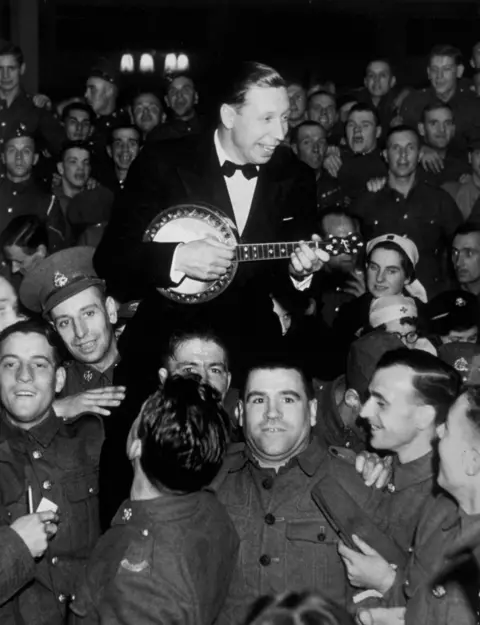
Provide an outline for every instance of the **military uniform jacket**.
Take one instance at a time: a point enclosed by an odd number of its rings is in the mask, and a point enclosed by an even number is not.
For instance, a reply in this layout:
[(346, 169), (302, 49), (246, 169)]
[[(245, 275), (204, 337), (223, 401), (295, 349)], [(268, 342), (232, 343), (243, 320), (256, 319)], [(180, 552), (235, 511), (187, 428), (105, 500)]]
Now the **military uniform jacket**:
[(44, 193), (36, 184), (32, 178), (24, 182), (15, 183), (6, 178), (0, 179), (0, 232), (6, 227), (14, 217), (21, 215), (34, 214), (41, 218), (46, 219), (56, 199), (51, 195)]
[(316, 483), (331, 467), (328, 449), (314, 439), (306, 449), (278, 471), (260, 468), (243, 442), (233, 445), (228, 453), (223, 467), (213, 486), (232, 519), (240, 537), (239, 556), (225, 604), (217, 625), (237, 625), (242, 622), (252, 601), (261, 595), (282, 593), (288, 590), (301, 591), (307, 588), (318, 591), (342, 604), (347, 597), (348, 585), (343, 564), (337, 550), (338, 537), (312, 499), (311, 492)]
[(3, 145), (6, 137), (13, 136), (16, 130), (22, 125), (26, 127), (26, 132), (40, 139), (39, 150), (46, 148), (53, 154), (58, 154), (65, 139), (64, 130), (61, 124), (51, 112), (44, 108), (39, 108), (34, 105), (32, 97), (21, 90), (8, 108), (4, 100), (0, 99), (0, 149), (3, 149)]
[(63, 398), (93, 389), (104, 388), (113, 384), (113, 379), (116, 363), (103, 372), (100, 372), (86, 364), (75, 360), (66, 362), (65, 367), (67, 375), (65, 384), (59, 396)]
[(0, 606), (0, 622), (4, 625), (11, 623), (30, 625), (59, 625), (65, 623), (67, 606), (74, 591), (75, 582), (99, 535), (98, 494), (98, 468), (100, 448), (103, 440), (103, 429), (101, 419), (93, 415), (86, 415), (76, 420), (67, 422), (57, 418), (53, 412), (45, 421), (27, 432), (13, 426), (2, 416), (0, 420), (0, 510), (3, 514), (0, 520), (5, 526), (2, 531), (13, 533), (6, 526), (28, 513), (27, 487), (31, 486), (33, 493), (33, 509), (37, 509), (42, 499), (46, 498), (58, 506), (60, 517), (57, 534), (51, 541), (45, 555), (32, 566), (26, 555), (21, 539), (9, 542), (9, 550), (1, 552), (4, 564), (9, 558), (11, 563), (0, 576), (0, 592), (4, 601)]
[(478, 613), (479, 576), (478, 569), (471, 560), (467, 559), (453, 561), (446, 558), (449, 551), (462, 536), (464, 522), (455, 502), (445, 495), (441, 494), (436, 498), (432, 499), (425, 508), (418, 526), (409, 562), (403, 574), (399, 571), (394, 585), (386, 596), (389, 605), (407, 605), (405, 621), (406, 625), (474, 625), (479, 622)]
[(93, 553), (83, 582), (78, 590), (76, 599), (72, 607), (76, 614), (83, 617), (80, 621), (81, 625), (155, 625), (159, 624), (210, 625), (215, 621), (227, 592), (238, 551), (238, 536), (228, 515), (213, 493), (202, 491), (181, 496), (166, 495), (150, 500), (135, 501), (127, 500), (120, 508), (109, 531), (101, 538)]
[[(455, 134), (451, 144), (451, 148), (467, 154), (469, 142), (480, 134), (480, 104), (478, 99), (471, 91), (463, 90), (459, 86), (453, 96), (447, 103), (452, 109), (455, 122)], [(421, 120), (423, 110), (431, 104), (437, 104), (441, 102), (437, 97), (432, 87), (412, 91), (405, 99), (400, 109), (400, 114), (404, 123), (416, 129), (418, 124)]]

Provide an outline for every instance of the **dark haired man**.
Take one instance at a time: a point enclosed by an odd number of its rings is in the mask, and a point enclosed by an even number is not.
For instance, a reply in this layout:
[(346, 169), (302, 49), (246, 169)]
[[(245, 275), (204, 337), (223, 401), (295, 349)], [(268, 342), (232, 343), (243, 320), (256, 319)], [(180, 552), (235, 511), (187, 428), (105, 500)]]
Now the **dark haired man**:
[(87, 568), (84, 585), (80, 590), (72, 609), (79, 615), (86, 617), (88, 623), (111, 625), (121, 622), (139, 625), (156, 622), (210, 625), (216, 620), (224, 601), (235, 564), (238, 547), (238, 536), (228, 514), (212, 492), (205, 489), (219, 472), (227, 445), (227, 416), (214, 389), (192, 377), (185, 379), (175, 376), (166, 380), (164, 384), (144, 405), (129, 434), (126, 452), (134, 468), (134, 475), (130, 498), (120, 507), (111, 528), (99, 542)]
[(107, 152), (111, 159), (111, 167), (98, 174), (99, 180), (109, 188), (114, 193), (121, 191), (124, 187), (127, 175), (131, 165), (139, 153), (142, 141), (140, 129), (130, 124), (122, 126), (120, 125), (113, 128), (110, 133), (107, 146)]
[(390, 61), (386, 59), (377, 58), (370, 61), (366, 67), (364, 81), (364, 88), (352, 94), (359, 103), (367, 104), (374, 107), (379, 117), (382, 131), (382, 139), (386, 136), (395, 113), (396, 98), (398, 94), (395, 89), (396, 81), (394, 70)]
[(151, 136), (151, 140), (155, 141), (177, 139), (188, 136), (202, 133), (205, 129), (205, 120), (197, 112), (195, 107), (198, 103), (199, 97), (195, 84), (191, 76), (184, 74), (177, 74), (168, 79), (168, 83), (166, 88), (165, 103), (170, 114), (165, 123), (156, 127)]
[(341, 190), (338, 183), (328, 172), (323, 166), (326, 153), (328, 147), (325, 129), (318, 122), (306, 120), (302, 122), (291, 129), (290, 140), (291, 148), (298, 158), (312, 169), (315, 174), (317, 190), (317, 211), (322, 211), (332, 206), (340, 205), (343, 201)]
[(299, 82), (294, 81), (287, 84), (287, 91), (290, 103), (289, 127), (290, 131), (306, 120), (307, 95), (305, 87)]
[(141, 132), (143, 141), (152, 140), (152, 133), (157, 127), (162, 125), (166, 119), (166, 115), (164, 111), (160, 97), (156, 93), (146, 91), (137, 93), (133, 99), (131, 107), (134, 123)]
[(92, 148), (89, 143), (79, 141), (75, 142), (66, 142), (63, 146), (57, 168), (60, 178), (59, 184), (52, 188), (62, 211), (58, 215), (58, 228), (64, 232), (64, 247), (76, 244), (82, 234), (88, 229), (108, 222), (114, 197), (112, 192), (102, 184), (89, 188), (89, 183), (91, 171)]
[(384, 234), (390, 233), (405, 235), (413, 240), (418, 248), (420, 259), (416, 269), (418, 278), (426, 288), (429, 296), (445, 289), (445, 282), (448, 278), (446, 267), (445, 256), (453, 234), (462, 221), (461, 213), (449, 194), (445, 191), (423, 183), (418, 178), (418, 167), (420, 151), (420, 140), (416, 131), (404, 125), (391, 129), (386, 139), (385, 155), (388, 166), (388, 175), (386, 185), (378, 192), (366, 192), (351, 208), (351, 212), (361, 219), (364, 237), (368, 239)]
[(308, 97), (307, 108), (307, 119), (311, 121), (316, 121), (325, 129), (329, 145), (338, 145), (343, 137), (343, 128), (338, 116), (336, 96), (331, 92), (320, 90), (316, 90)]
[[(220, 209), (236, 228), (242, 244), (310, 238), (314, 228), (315, 192), (313, 173), (295, 160), (289, 148), (281, 145), (287, 131), (289, 103), (284, 80), (273, 68), (256, 63), (243, 63), (222, 100), (219, 123), (215, 132), (166, 144), (161, 142), (145, 147), (131, 168), (123, 194), (119, 194), (112, 218), (96, 253), (95, 262), (99, 275), (105, 277), (112, 291), (130, 299), (144, 298), (121, 340), (129, 355), (124, 362), (133, 366), (127, 375), (146, 376), (139, 363), (152, 372), (157, 372), (160, 364), (157, 347), (181, 320), (208, 319), (216, 331), (227, 338), (234, 363), (240, 366), (245, 356), (268, 338), (273, 341), (281, 336), (280, 326), (273, 313), (269, 292), (272, 263), (242, 263), (233, 284), (213, 300), (197, 306), (169, 302), (156, 288), (178, 285), (186, 277), (201, 281), (213, 281), (223, 277), (230, 268), (235, 254), (234, 246), (207, 238), (185, 242), (159, 243), (144, 241), (144, 234), (150, 223), (163, 209), (178, 203), (205, 202)], [(319, 270), (327, 256), (321, 250), (313, 251), (303, 242), (290, 257), (290, 262), (274, 266), (289, 277), (300, 289), (307, 287), (312, 273)]]
[(385, 176), (386, 172), (385, 163), (378, 148), (378, 143), (381, 133), (380, 121), (376, 110), (368, 104), (355, 104), (348, 113), (345, 125), (346, 147), (332, 149), (325, 162), (325, 167), (338, 181), (343, 195), (347, 204), (356, 199), (365, 192), (367, 183), (371, 179)]
[(4, 135), (5, 139), (1, 147), (1, 162), (5, 170), (5, 177), (0, 180), (0, 232), (4, 229), (15, 216), (28, 214), (34, 214), (46, 219), (55, 204), (55, 197), (43, 191), (34, 180), (33, 171), (38, 159), (38, 151), (34, 137), (23, 124), (21, 125), (10, 134)]
[(462, 91), (458, 83), (464, 71), (460, 50), (448, 45), (438, 45), (433, 48), (428, 57), (427, 72), (431, 87), (420, 90), (412, 91), (404, 101), (400, 109), (400, 115), (404, 124), (416, 127), (421, 121), (423, 111), (430, 104), (441, 102), (449, 105), (453, 112), (456, 125), (456, 130), (451, 147), (466, 155), (470, 140), (477, 135), (480, 129), (480, 112), (477, 99), (469, 90)]
[(45, 553), (37, 552), (35, 561), (25, 553), (25, 547), (17, 540), (12, 540), (7, 553), (2, 553), (2, 559), (21, 557), (25, 567), (7, 572), (9, 591), (2, 599), (0, 618), (2, 623), (31, 623), (37, 625), (64, 625), (67, 621), (70, 603), (75, 591), (75, 583), (100, 533), (98, 503), (98, 465), (103, 436), (102, 422), (97, 416), (88, 414), (68, 423), (57, 418), (53, 410), (54, 394), (62, 390), (66, 374), (62, 366), (58, 349), (58, 338), (49, 326), (35, 321), (21, 321), (4, 330), (0, 337), (0, 396), (2, 407), (0, 422), (0, 438), (2, 450), (2, 469), (0, 479), (1, 498), (6, 512), (1, 524), (9, 524), (29, 513), (48, 511), (59, 512), (44, 520), (46, 534), (56, 537), (50, 541)]
[(82, 102), (71, 102), (64, 107), (62, 111), (62, 120), (64, 127), (67, 141), (85, 141), (89, 138), (93, 131), (94, 117), (94, 113), (92, 109), (89, 105)]
[(465, 155), (461, 158), (451, 150), (451, 146), (455, 133), (455, 122), (452, 109), (448, 104), (438, 102), (427, 106), (423, 112), (421, 121), (418, 126), (419, 132), (427, 149), (422, 151), (421, 162), (426, 172), (421, 176), (425, 181), (436, 186), (443, 186), (447, 183), (456, 182), (465, 174), (471, 172)]
[[(448, 415), (438, 419), (437, 427), (439, 463), (438, 484), (448, 493), (448, 497), (440, 491), (437, 497), (427, 502), (418, 525), (408, 564), (404, 571), (389, 571), (384, 580), (384, 605), (403, 606), (404, 622), (408, 624), (421, 623), (444, 625), (455, 623), (473, 625), (478, 622), (479, 598), (479, 551), (478, 546), (480, 505), (478, 501), (479, 483), (479, 389), (474, 386), (466, 389), (450, 408)], [(398, 622), (400, 607), (369, 609), (360, 613), (358, 619), (361, 624)], [(377, 559), (377, 571), (386, 571), (385, 563)]]
[(455, 232), (452, 244), (451, 253), (452, 261), (456, 278), (459, 284), (460, 288), (475, 295), (480, 299), (480, 225), (475, 220), (461, 225)]
[(40, 149), (46, 148), (53, 154), (57, 154), (60, 149), (64, 136), (61, 124), (47, 109), (36, 107), (31, 96), (25, 93), (21, 85), (21, 78), (26, 71), (26, 67), (22, 51), (17, 45), (1, 41), (0, 46), (0, 149), (3, 148), (6, 138), (10, 136), (16, 131), (20, 124), (24, 125), (25, 129), (31, 136), (35, 135), (40, 144)]

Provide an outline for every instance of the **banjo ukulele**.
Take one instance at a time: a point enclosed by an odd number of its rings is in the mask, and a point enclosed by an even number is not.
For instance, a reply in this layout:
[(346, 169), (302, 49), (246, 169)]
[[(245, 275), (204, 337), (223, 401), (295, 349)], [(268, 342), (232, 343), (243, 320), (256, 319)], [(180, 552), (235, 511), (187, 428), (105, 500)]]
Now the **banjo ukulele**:
[[(149, 225), (143, 237), (144, 242), (186, 243), (212, 236), (223, 242), (235, 247), (235, 258), (225, 275), (218, 279), (210, 281), (202, 281), (186, 277), (177, 285), (170, 287), (157, 289), (167, 298), (181, 303), (194, 304), (210, 301), (222, 293), (232, 282), (237, 271), (239, 262), (253, 262), (289, 258), (299, 242), (252, 243), (248, 244), (241, 243), (236, 226), (227, 216), (212, 206), (202, 203), (186, 203), (173, 206), (160, 213)], [(354, 254), (364, 245), (359, 235), (352, 233), (345, 237), (333, 237), (321, 242), (306, 242), (313, 249), (323, 249), (331, 255)]]

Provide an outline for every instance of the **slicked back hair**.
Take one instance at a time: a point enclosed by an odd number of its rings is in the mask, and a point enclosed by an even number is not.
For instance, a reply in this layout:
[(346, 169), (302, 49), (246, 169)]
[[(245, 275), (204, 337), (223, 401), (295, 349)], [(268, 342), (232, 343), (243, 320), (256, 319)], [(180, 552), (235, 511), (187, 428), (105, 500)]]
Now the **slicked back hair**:
[(18, 46), (10, 42), (5, 42), (4, 45), (0, 45), (0, 57), (5, 56), (13, 56), (20, 67), (24, 62), (24, 57), (22, 49)]
[(221, 104), (227, 104), (231, 106), (240, 107), (245, 104), (249, 90), (256, 87), (265, 88), (286, 88), (286, 83), (282, 76), (274, 68), (258, 62), (250, 61), (241, 63), (230, 73), (230, 79), (226, 85), (221, 97)]
[(200, 381), (198, 376), (191, 375), (186, 377), (176, 376), (168, 377), (162, 387), (149, 397), (142, 407), (138, 429), (138, 437), (142, 443), (142, 450), (140, 464), (149, 481), (160, 490), (166, 490), (179, 493), (197, 492), (211, 483), (221, 466), (228, 442), (228, 416), (222, 405), (220, 395), (213, 387)]
[(385, 353), (378, 363), (376, 371), (397, 366), (405, 366), (413, 372), (412, 385), (422, 403), (433, 407), (435, 411), (437, 425), (445, 422), (450, 408), (459, 395), (461, 388), (462, 381), (458, 372), (452, 367), (435, 356), (422, 350), (403, 348)]
[(38, 334), (44, 337), (52, 348), (53, 351), (55, 367), (58, 368), (63, 362), (65, 354), (65, 349), (62, 341), (60, 337), (50, 324), (36, 318), (19, 321), (5, 328), (0, 334), (0, 352), (1, 352), (3, 344), (10, 336), (17, 333), (24, 334)]
[(440, 44), (433, 47), (428, 56), (428, 62), (429, 66), (434, 57), (448, 57), (453, 59), (456, 65), (460, 65), (463, 63), (461, 51), (457, 48), (451, 45), (447, 44)]
[(243, 625), (354, 625), (354, 621), (345, 609), (318, 595), (306, 592), (291, 592), (277, 597), (271, 596), (261, 597), (254, 602)]

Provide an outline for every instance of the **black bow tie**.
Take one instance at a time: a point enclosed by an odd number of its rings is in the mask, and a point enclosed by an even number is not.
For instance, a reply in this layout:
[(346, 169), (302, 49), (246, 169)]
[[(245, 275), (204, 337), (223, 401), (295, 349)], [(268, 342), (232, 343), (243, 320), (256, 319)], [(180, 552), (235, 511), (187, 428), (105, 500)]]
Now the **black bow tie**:
[(250, 180), (258, 176), (258, 171), (257, 166), (251, 163), (240, 165), (234, 163), (228, 160), (226, 160), (221, 167), (223, 175), (229, 178), (233, 176), (237, 170), (241, 171), (246, 179)]

